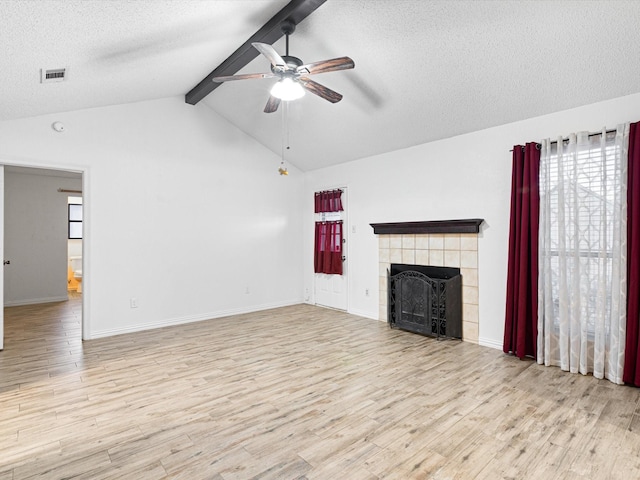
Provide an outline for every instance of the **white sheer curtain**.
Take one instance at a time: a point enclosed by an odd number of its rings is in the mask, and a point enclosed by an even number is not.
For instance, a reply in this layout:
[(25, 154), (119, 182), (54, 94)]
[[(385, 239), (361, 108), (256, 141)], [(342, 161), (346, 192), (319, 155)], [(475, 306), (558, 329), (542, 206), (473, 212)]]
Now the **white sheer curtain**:
[(583, 374), (591, 373), (598, 378), (606, 378), (621, 385), (624, 362), (626, 319), (626, 268), (627, 250), (626, 241), (627, 159), (629, 124), (619, 126), (615, 132), (590, 136), (586, 131), (570, 135), (568, 142), (544, 140), (541, 145), (540, 188), (538, 329), (537, 361), (541, 364), (560, 366), (563, 370)]

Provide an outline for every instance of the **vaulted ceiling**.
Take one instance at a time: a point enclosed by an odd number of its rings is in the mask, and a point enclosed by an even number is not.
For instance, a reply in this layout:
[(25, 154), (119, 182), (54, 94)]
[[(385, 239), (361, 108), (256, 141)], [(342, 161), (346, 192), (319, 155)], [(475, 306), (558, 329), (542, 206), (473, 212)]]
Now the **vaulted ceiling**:
[[(310, 94), (290, 104), (284, 129), (281, 111), (273, 114), (262, 113), (273, 79), (226, 82), (201, 102), (274, 152), (281, 154), (284, 135), (290, 146), (285, 160), (306, 171), (625, 95), (640, 92), (640, 1), (526, 1), (328, 0), (298, 25), (290, 40), (290, 52), (307, 63), (347, 55), (355, 60), (356, 69), (317, 75), (314, 79), (344, 95), (342, 102), (332, 104)], [(289, 0), (63, 0), (4, 0), (0, 2), (0, 46), (0, 120), (185, 95), (281, 9)], [(40, 84), (40, 68), (68, 67), (69, 75), (64, 83)], [(269, 62), (260, 55), (240, 72), (269, 72)], [(273, 46), (284, 54), (284, 39)]]

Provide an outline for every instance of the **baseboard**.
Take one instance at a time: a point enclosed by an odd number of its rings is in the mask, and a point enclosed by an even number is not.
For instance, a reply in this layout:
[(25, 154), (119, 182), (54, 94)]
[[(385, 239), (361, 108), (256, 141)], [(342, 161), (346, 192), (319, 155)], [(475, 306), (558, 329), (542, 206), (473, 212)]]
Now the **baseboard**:
[(64, 301), (68, 301), (68, 295), (63, 295), (65, 296), (47, 297), (29, 299), (9, 301), (5, 301), (3, 305), (6, 307), (29, 305), (47, 303), (59, 302)]
[(253, 306), (248, 308), (244, 307), (219, 311), (203, 314), (180, 317), (122, 327), (119, 328), (91, 331), (90, 336), (86, 340), (101, 338), (153, 329), (180, 325), (230, 316), (255, 312), (301, 304), (300, 300), (291, 300), (289, 301), (272, 303)]
[(370, 312), (362, 311), (355, 309), (349, 309), (347, 313), (355, 315), (362, 317), (363, 317), (374, 320), (378, 320), (377, 316), (376, 315), (372, 315)]
[(478, 343), (479, 345), (488, 347), (500, 350), (502, 350), (503, 346), (503, 344), (492, 339), (483, 338), (479, 338), (479, 342)]

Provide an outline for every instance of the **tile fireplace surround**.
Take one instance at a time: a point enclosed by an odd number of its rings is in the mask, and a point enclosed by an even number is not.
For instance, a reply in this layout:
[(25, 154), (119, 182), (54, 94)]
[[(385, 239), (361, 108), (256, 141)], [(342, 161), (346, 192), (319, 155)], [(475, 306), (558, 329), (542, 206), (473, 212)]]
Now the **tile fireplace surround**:
[(387, 271), (392, 263), (439, 266), (460, 268), (462, 277), (463, 301), (463, 341), (478, 344), (478, 232), (483, 219), (469, 219), (467, 220), (455, 220), (370, 224), (378, 236), (379, 252), (379, 319), (387, 322)]

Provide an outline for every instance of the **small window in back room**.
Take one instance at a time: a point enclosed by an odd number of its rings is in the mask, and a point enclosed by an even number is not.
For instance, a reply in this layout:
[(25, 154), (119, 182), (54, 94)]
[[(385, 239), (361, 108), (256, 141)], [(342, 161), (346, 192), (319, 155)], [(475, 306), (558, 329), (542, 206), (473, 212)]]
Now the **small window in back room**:
[(83, 229), (83, 215), (82, 204), (74, 204), (70, 203), (68, 206), (68, 239), (82, 239)]

